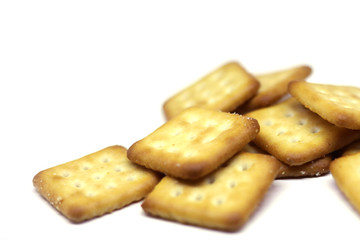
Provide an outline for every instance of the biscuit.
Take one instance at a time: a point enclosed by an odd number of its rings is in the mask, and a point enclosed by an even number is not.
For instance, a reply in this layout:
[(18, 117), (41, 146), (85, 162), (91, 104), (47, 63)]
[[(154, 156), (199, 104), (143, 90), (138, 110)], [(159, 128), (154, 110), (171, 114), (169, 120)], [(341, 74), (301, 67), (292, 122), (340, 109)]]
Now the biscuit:
[(289, 86), (289, 92), (300, 102), (306, 107), (319, 115), (324, 119), (337, 126), (351, 129), (360, 130), (360, 88), (345, 86), (340, 86), (301, 82), (292, 82)]
[(204, 178), (196, 181), (177, 180), (168, 176), (163, 178), (150, 194), (147, 196), (142, 204), (144, 211), (150, 215), (189, 224), (228, 231), (234, 231), (240, 228), (244, 224), (263, 198), (269, 187), (273, 181), (279, 169), (279, 162), (274, 158), (268, 155), (248, 153), (238, 153), (221, 168)]
[(290, 166), (284, 163), (282, 163), (278, 174), (276, 178), (278, 179), (285, 178), (298, 178), (313, 177), (317, 177), (322, 176), (328, 173), (329, 173), (329, 168), (332, 160), (331, 156), (325, 156), (325, 157), (308, 162), (302, 165), (296, 166)]
[(214, 170), (231, 157), (255, 137), (259, 130), (258, 122), (254, 119), (236, 114), (227, 113), (218, 111), (193, 107), (184, 111), (169, 121), (141, 140), (133, 144), (128, 151), (128, 158), (135, 163), (171, 176), (186, 179), (197, 179), (209, 173)]
[(164, 103), (163, 107), (166, 118), (170, 119), (184, 110), (193, 106), (228, 112), (232, 111), (256, 94), (259, 87), (259, 82), (240, 65), (236, 62), (231, 62), (220, 67), (170, 98)]
[(349, 155), (338, 158), (333, 161), (330, 166), (330, 171), (338, 187), (344, 194), (349, 201), (360, 214), (360, 193), (359, 189), (360, 181), (360, 153), (355, 154)]
[(360, 140), (358, 140), (350, 144), (343, 149), (342, 156), (351, 155), (357, 153), (359, 153), (360, 151)]
[(338, 127), (326, 121), (316, 114), (307, 109), (293, 97), (276, 105), (251, 112), (245, 115), (257, 119), (261, 128), (260, 132), (253, 141), (257, 146), (276, 157), (279, 160), (291, 166), (304, 164), (339, 149), (352, 142), (360, 137), (360, 131), (356, 131)]
[[(314, 160), (298, 166), (290, 166), (280, 161), (280, 168), (279, 172), (276, 177), (276, 179), (287, 178), (297, 178), (314, 177), (318, 177), (329, 173), (329, 167), (332, 160), (331, 156), (329, 155), (322, 158)], [(246, 152), (266, 154), (269, 154), (259, 148), (251, 144), (247, 144), (241, 151)]]
[(275, 103), (288, 93), (288, 84), (293, 81), (298, 80), (304, 80), (311, 74), (312, 70), (309, 66), (303, 65), (270, 73), (258, 75), (255, 75), (255, 77), (260, 83), (260, 87), (257, 94), (252, 98), (244, 104), (237, 109), (237, 112), (243, 113), (269, 106)]
[(66, 217), (74, 222), (79, 222), (93, 218), (123, 207), (132, 202), (140, 200), (146, 196), (160, 180), (160, 175), (136, 165), (129, 161), (126, 156), (126, 148), (119, 146), (112, 146), (73, 161), (50, 168), (40, 172), (33, 178), (33, 183), (38, 192), (54, 207)]

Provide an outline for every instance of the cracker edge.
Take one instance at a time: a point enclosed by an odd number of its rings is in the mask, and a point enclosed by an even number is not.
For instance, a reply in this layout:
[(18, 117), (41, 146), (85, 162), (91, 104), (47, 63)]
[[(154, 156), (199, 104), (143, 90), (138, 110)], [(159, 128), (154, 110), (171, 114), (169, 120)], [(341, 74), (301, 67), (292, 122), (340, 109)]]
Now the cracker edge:
[[(343, 174), (343, 167), (341, 163), (341, 161), (351, 158), (357, 157), (360, 158), (360, 153), (355, 153), (357, 154), (353, 154), (340, 157), (335, 159), (330, 165), (330, 171), (337, 186), (339, 190), (343, 193), (354, 209), (358, 211), (359, 215), (360, 213), (360, 196), (357, 198), (353, 197), (353, 191), (348, 189), (350, 185), (348, 182), (348, 174)], [(353, 185), (352, 184), (352, 188), (357, 187)]]
[[(269, 95), (269, 92), (272, 92), (274, 86), (268, 90), (263, 92), (260, 92), (244, 104), (239, 107), (236, 111), (239, 112), (244, 112), (244, 113), (252, 111), (269, 106), (273, 105), (275, 103), (288, 93), (288, 86), (291, 82), (298, 81), (305, 81), (310, 76), (312, 72), (312, 68), (307, 65), (301, 65), (301, 66), (285, 69), (274, 72), (266, 73), (269, 74), (275, 74), (275, 73), (293, 69), (294, 71), (289, 78), (291, 79), (280, 83), (278, 89), (283, 90), (278, 93), (273, 95)], [(265, 76), (266, 74), (260, 74)], [(259, 75), (255, 75), (255, 77)]]
[[(279, 161), (281, 164), (280, 170), (276, 179), (287, 179), (300, 178), (319, 177), (325, 175), (329, 173), (329, 167), (332, 161), (332, 159), (330, 155), (325, 156), (325, 157), (313, 160), (302, 165), (291, 166)], [(308, 169), (314, 168), (314, 167), (318, 169), (319, 170), (314, 173), (309, 173)]]
[[(289, 93), (308, 109), (322, 117), (325, 120), (341, 128), (345, 128), (353, 130), (360, 130), (360, 124), (353, 120), (357, 117), (353, 114), (349, 113), (349, 111), (345, 111), (345, 114), (338, 114), (330, 116), (321, 112), (318, 107), (314, 107), (313, 105), (308, 103), (315, 102), (319, 102), (322, 108), (324, 104), (328, 104), (330, 103), (317, 95), (312, 93), (308, 95), (306, 100), (305, 100), (299, 96), (302, 94), (298, 94), (295, 88), (302, 88), (302, 91), (307, 91), (308, 85), (314, 84), (326, 86), (330, 84), (325, 84), (311, 83), (300, 81), (294, 81), (289, 84), (288, 89)], [(330, 85), (333, 86), (337, 85)]]

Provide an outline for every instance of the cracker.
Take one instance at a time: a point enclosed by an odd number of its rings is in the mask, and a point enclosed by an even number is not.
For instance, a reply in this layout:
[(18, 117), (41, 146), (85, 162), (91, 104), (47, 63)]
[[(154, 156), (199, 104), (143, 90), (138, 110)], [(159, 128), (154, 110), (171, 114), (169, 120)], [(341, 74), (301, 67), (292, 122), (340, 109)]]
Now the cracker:
[(129, 149), (128, 154), (128, 158), (135, 163), (171, 176), (186, 179), (197, 179), (209, 173), (214, 170), (231, 157), (255, 137), (259, 130), (259, 126), (256, 120), (246, 117), (240, 115), (193, 107), (188, 109), (169, 121), (141, 140), (133, 144)]
[(126, 148), (119, 146), (112, 146), (73, 161), (68, 162), (48, 169), (40, 172), (33, 178), (33, 183), (38, 192), (59, 211), (70, 220), (74, 222), (79, 222), (99, 216), (111, 212), (116, 209), (119, 209), (132, 202), (137, 201), (143, 198), (150, 192), (160, 179), (160, 175), (136, 165), (129, 161), (126, 156)]
[[(290, 166), (280, 161), (280, 169), (276, 179), (287, 178), (298, 178), (313, 177), (317, 177), (322, 176), (329, 173), (329, 167), (332, 160), (332, 157), (329, 155), (322, 158), (311, 161), (302, 165), (296, 166)], [(266, 154), (269, 154), (259, 148), (251, 144), (247, 144), (241, 151), (246, 152)]]
[(360, 137), (360, 131), (356, 131), (338, 127), (326, 121), (316, 114), (307, 109), (293, 97), (276, 105), (251, 112), (245, 115), (258, 120), (261, 128), (260, 132), (253, 141), (257, 146), (270, 153), (279, 160), (291, 166), (304, 164), (339, 149), (352, 142)]
[(239, 153), (231, 159), (227, 165), (201, 180), (192, 182), (184, 180), (179, 180), (169, 177), (164, 177), (151, 193), (147, 196), (141, 206), (148, 214), (184, 223), (189, 224), (229, 231), (233, 231), (238, 229), (244, 224), (263, 198), (269, 187), (273, 181), (279, 169), (279, 162), (274, 158), (268, 155), (248, 153)]
[(282, 163), (278, 174), (276, 178), (278, 179), (283, 178), (298, 178), (313, 177), (317, 177), (322, 176), (328, 173), (329, 173), (329, 168), (332, 160), (331, 156), (325, 156), (325, 157), (308, 162), (302, 165), (296, 166), (290, 166), (284, 163)]
[(312, 111), (320, 115), (321, 117), (337, 126), (351, 129), (360, 130), (360, 88), (347, 86), (341, 86), (321, 84), (302, 82), (292, 82), (289, 86), (289, 92), (300, 102), (306, 107)]
[(219, 110), (227, 112), (232, 111), (256, 94), (259, 87), (259, 82), (240, 65), (236, 62), (231, 62), (220, 67), (178, 93), (170, 98), (164, 103), (163, 107), (166, 118), (170, 119), (184, 110), (190, 107), (196, 106), (215, 110)]
[(288, 84), (293, 81), (298, 80), (304, 80), (311, 74), (312, 70), (309, 66), (303, 65), (274, 72), (260, 75), (255, 75), (255, 77), (260, 83), (260, 87), (257, 94), (252, 98), (244, 104), (237, 109), (237, 111), (242, 113), (247, 112), (261, 108), (269, 106), (275, 103), (288, 93)]
[(360, 183), (360, 152), (355, 154), (349, 155), (338, 158), (333, 161), (330, 166), (330, 171), (337, 185), (357, 211), (360, 213), (360, 193), (359, 189)]
[(342, 156), (350, 155), (355, 154), (360, 152), (360, 140), (358, 140), (354, 142), (345, 147), (342, 153)]

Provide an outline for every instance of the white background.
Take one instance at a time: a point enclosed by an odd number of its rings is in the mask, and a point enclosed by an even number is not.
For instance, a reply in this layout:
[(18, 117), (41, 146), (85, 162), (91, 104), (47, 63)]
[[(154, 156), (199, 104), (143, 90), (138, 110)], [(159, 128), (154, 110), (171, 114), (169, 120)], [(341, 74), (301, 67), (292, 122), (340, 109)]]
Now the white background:
[(32, 185), (32, 178), (39, 171), (83, 156), (117, 143), (126, 147), (150, 133), (164, 122), (162, 105), (166, 99), (184, 87), (226, 62), (236, 60), (253, 73), (260, 73), (308, 63), (313, 69), (313, 73), (307, 81), (360, 86), (360, 34), (360, 10), (355, 1), (200, 1), (64, 1), (0, 1), (0, 172), (0, 216), (1, 222), (0, 239), (121, 239), (125, 238), (188, 239), (310, 239), (335, 237), (357, 240), (360, 232), (360, 216), (351, 206), (337, 188), (331, 175), (315, 179), (276, 180), (262, 203), (242, 229), (234, 233), (225, 233), (152, 218), (145, 215), (138, 203), (82, 224), (72, 224), (41, 198)]

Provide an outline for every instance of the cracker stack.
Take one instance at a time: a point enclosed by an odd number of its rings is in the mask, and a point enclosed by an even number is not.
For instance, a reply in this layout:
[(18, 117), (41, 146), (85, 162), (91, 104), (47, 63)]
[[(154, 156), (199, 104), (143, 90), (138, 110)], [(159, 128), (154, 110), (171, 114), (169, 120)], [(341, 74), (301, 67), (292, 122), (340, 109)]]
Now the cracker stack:
[[(360, 196), (353, 183), (360, 183), (358, 171), (360, 157), (359, 142), (349, 145), (360, 137), (360, 89), (353, 87), (343, 87), (310, 83), (304, 82), (311, 72), (311, 68), (307, 66), (300, 66), (261, 75), (252, 75), (237, 62), (231, 62), (220, 67), (168, 99), (163, 106), (167, 122), (131, 146), (128, 150), (119, 146), (113, 146), (81, 158), (40, 172), (33, 178), (34, 185), (41, 195), (65, 216), (76, 223), (105, 214), (135, 201), (145, 198), (141, 206), (150, 215), (188, 224), (227, 231), (235, 231), (242, 227), (262, 200), (275, 178), (287, 178), (318, 177), (331, 171), (338, 186), (360, 212)], [(334, 152), (345, 147), (344, 156), (332, 161)], [(281, 101), (285, 97), (289, 99)]]

